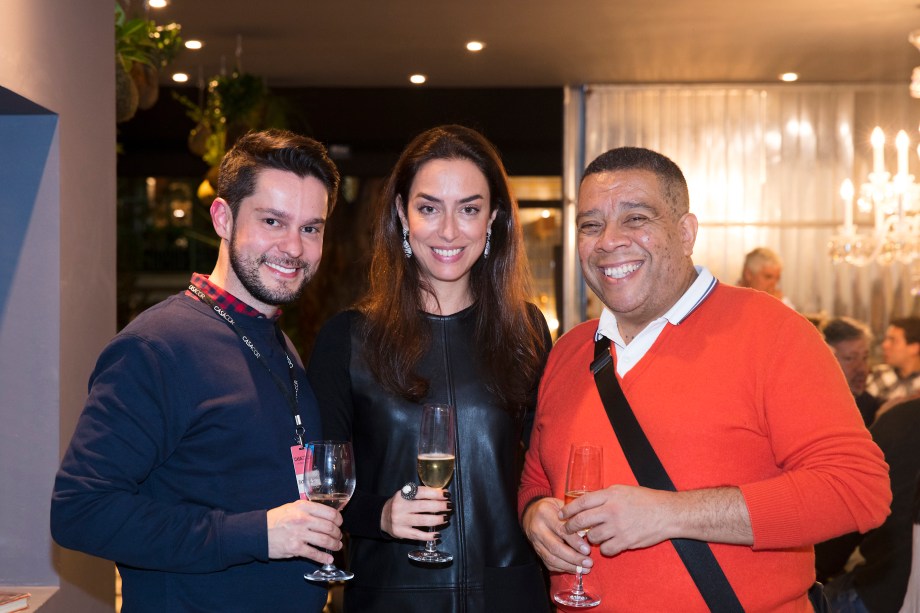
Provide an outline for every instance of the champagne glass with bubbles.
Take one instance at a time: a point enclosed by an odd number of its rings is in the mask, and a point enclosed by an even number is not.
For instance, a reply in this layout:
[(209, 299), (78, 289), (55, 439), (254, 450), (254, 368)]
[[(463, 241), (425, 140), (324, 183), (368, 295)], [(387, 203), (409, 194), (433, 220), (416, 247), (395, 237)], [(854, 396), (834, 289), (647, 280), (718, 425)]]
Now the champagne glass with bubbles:
[[(603, 489), (603, 450), (600, 446), (588, 444), (573, 444), (571, 448), (565, 488), (565, 503), (568, 504), (588, 492)], [(583, 585), (581, 567), (577, 567), (576, 580), (572, 588), (556, 592), (553, 596), (555, 601), (566, 606), (578, 608), (585, 608), (598, 606), (601, 602), (600, 598), (585, 591)], [(583, 537), (587, 534), (588, 530), (583, 530), (578, 533)]]
[[(418, 448), (417, 465), (418, 474), (422, 483), (428, 487), (445, 488), (453, 476), (455, 460), (455, 420), (453, 406), (443, 404), (426, 404), (423, 408)], [(407, 556), (412, 560), (423, 563), (445, 563), (453, 560), (452, 554), (437, 550), (436, 540), (426, 541), (424, 549), (411, 551)]]
[[(309, 500), (340, 510), (345, 506), (354, 492), (356, 481), (353, 451), (351, 442), (331, 441), (315, 441), (307, 444), (304, 476), (306, 493)], [(343, 581), (353, 578), (353, 573), (339, 569), (333, 564), (326, 564), (314, 572), (305, 575), (305, 579), (318, 582)]]

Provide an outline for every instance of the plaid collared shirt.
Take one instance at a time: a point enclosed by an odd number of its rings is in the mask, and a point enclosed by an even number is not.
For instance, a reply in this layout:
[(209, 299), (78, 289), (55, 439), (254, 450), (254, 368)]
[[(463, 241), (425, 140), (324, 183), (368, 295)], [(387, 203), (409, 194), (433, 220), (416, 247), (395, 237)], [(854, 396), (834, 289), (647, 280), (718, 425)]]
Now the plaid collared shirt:
[(867, 391), (871, 394), (884, 401), (920, 394), (920, 371), (915, 372), (902, 379), (896, 370), (887, 364), (883, 364), (874, 368), (867, 381)]
[[(252, 317), (265, 318), (265, 315), (223, 289), (215, 285), (209, 281), (209, 275), (197, 273), (193, 273), (191, 278), (190, 283), (200, 290), (213, 300), (222, 308), (227, 312)], [(195, 299), (200, 300), (190, 290), (186, 290), (185, 294)], [(276, 319), (280, 314), (280, 308), (277, 314), (273, 319)]]

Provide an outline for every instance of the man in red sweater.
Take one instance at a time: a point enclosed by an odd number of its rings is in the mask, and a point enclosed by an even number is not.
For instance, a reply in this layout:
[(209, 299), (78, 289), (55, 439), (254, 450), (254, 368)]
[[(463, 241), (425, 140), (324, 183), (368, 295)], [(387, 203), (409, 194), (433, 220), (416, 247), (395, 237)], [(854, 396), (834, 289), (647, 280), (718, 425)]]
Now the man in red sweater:
[[(648, 149), (620, 148), (604, 153), (587, 168), (580, 188), (576, 221), (579, 254), (585, 280), (606, 306), (600, 319), (581, 324), (562, 337), (553, 349), (541, 385), (538, 409), (519, 494), (519, 509), (526, 534), (552, 574), (552, 592), (570, 587), (577, 567), (586, 568), (585, 589), (601, 597), (600, 611), (705, 611), (709, 609), (670, 541), (677, 538), (706, 541), (745, 611), (809, 611), (807, 592), (815, 579), (813, 544), (850, 531), (866, 531), (883, 523), (892, 497), (883, 455), (868, 434), (837, 362), (813, 324), (765, 293), (720, 284), (705, 267), (694, 266), (691, 257), (699, 223), (690, 211), (687, 184), (679, 168), (669, 159)], [(639, 488), (607, 417), (590, 370), (596, 335), (610, 338), (616, 376), (637, 419), (678, 492)], [(604, 446), (604, 488), (563, 504), (567, 462), (571, 444), (584, 442)]]

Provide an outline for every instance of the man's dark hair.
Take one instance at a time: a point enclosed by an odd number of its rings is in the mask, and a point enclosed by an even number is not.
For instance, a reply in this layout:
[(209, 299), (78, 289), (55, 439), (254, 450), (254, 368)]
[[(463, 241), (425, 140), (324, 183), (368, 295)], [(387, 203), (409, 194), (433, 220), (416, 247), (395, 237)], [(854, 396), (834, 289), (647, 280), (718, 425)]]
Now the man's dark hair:
[(864, 324), (856, 320), (846, 317), (838, 317), (830, 320), (822, 328), (826, 343), (830, 345), (835, 345), (842, 342), (864, 339), (871, 340), (871, 333), (868, 327)]
[(608, 151), (600, 155), (587, 166), (582, 177), (582, 183), (589, 176), (606, 172), (621, 170), (645, 170), (653, 173), (658, 177), (662, 193), (674, 212), (681, 215), (689, 211), (689, 197), (686, 179), (677, 164), (667, 157), (657, 152), (648, 149), (637, 147), (620, 147)]
[(904, 333), (906, 344), (920, 343), (920, 317), (912, 316), (911, 317), (899, 318), (891, 320), (889, 325), (902, 329)]
[(323, 183), (328, 193), (328, 215), (332, 212), (337, 196), (340, 178), (336, 166), (328, 156), (326, 149), (316, 140), (284, 130), (271, 129), (262, 131), (251, 131), (240, 138), (227, 153), (220, 164), (217, 189), (217, 195), (229, 204), (235, 221), (242, 200), (254, 193), (258, 172), (267, 169), (276, 169), (294, 173), (299, 177), (314, 177)]

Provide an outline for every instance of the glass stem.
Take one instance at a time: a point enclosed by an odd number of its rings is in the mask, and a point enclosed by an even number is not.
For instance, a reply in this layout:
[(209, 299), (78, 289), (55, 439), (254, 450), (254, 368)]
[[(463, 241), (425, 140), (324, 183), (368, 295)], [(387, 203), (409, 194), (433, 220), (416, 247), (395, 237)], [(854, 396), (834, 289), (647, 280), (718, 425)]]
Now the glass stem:
[[(336, 570), (336, 568), (334, 562), (333, 563), (323, 564), (321, 568), (324, 571), (332, 571)], [(322, 552), (323, 551), (327, 553), (330, 553), (328, 549), (322, 548)]]
[(578, 598), (583, 597), (584, 593), (582, 577), (582, 572), (576, 571), (576, 582), (572, 592), (573, 597)]
[[(436, 539), (430, 540), (425, 542), (425, 548), (426, 552), (431, 553), (436, 553), (437, 551)], [(433, 528), (429, 527), (428, 526), (427, 531), (430, 532), (434, 532)]]

